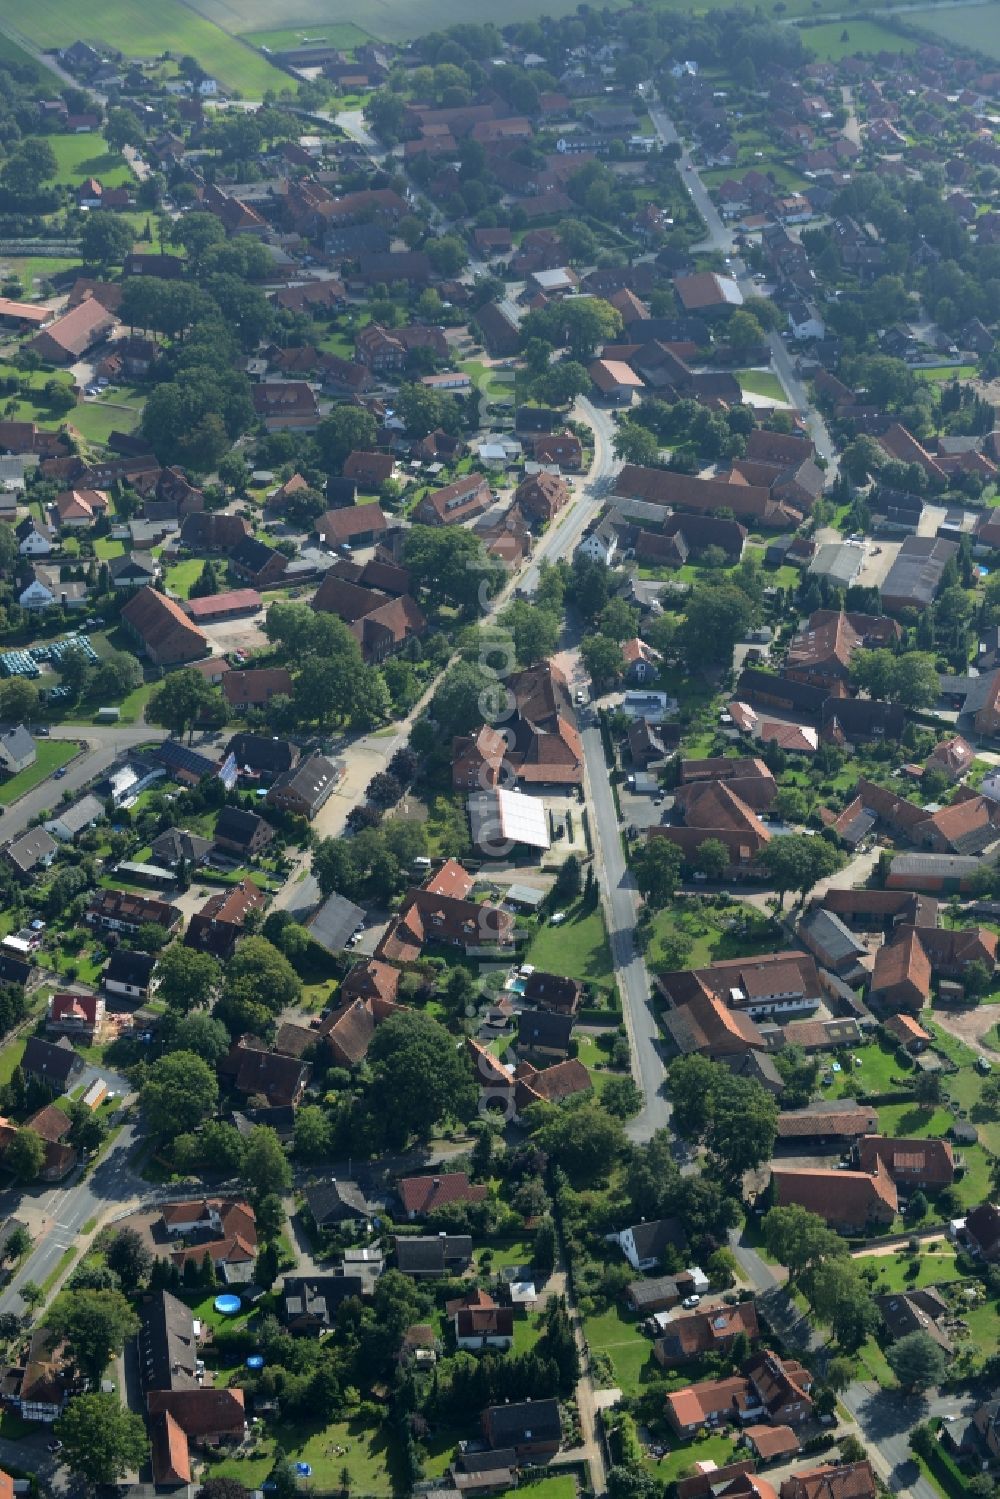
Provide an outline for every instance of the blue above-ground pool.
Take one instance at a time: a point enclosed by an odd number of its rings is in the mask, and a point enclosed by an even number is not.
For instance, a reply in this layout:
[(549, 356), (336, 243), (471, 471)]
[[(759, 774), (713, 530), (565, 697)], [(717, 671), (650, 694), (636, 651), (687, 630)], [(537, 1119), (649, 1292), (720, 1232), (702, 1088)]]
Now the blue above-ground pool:
[(246, 1362), (246, 1367), (251, 1370), (259, 1370), (263, 1368), (265, 1364), (264, 1356), (258, 1354), (254, 1354), (247, 1357)]
[(223, 1316), (230, 1316), (237, 1314), (241, 1308), (241, 1298), (234, 1294), (221, 1294), (214, 1299), (214, 1309)]

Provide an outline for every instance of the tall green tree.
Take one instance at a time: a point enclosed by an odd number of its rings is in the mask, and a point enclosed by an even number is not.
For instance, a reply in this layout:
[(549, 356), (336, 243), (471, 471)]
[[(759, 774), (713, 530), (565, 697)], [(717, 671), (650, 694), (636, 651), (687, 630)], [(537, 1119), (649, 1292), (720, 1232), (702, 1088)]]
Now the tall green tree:
[(140, 1106), (147, 1126), (153, 1135), (169, 1139), (194, 1129), (214, 1112), (218, 1102), (218, 1084), (214, 1073), (202, 1058), (188, 1052), (178, 1051), (162, 1057), (153, 1063), (140, 1090)]
[(118, 1290), (75, 1290), (62, 1292), (55, 1300), (46, 1318), (45, 1325), (56, 1340), (65, 1340), (68, 1352), (80, 1374), (85, 1378), (92, 1389), (98, 1389), (111, 1355), (121, 1353), (126, 1340), (139, 1330), (139, 1319), (126, 1297)]
[(221, 693), (199, 672), (190, 667), (170, 673), (151, 697), (146, 712), (147, 719), (166, 728), (179, 739), (187, 730), (193, 735), (194, 726), (204, 718), (223, 723), (226, 717)]
[(141, 1468), (148, 1454), (148, 1444), (143, 1419), (122, 1405), (117, 1395), (103, 1394), (84, 1394), (73, 1398), (54, 1424), (53, 1433), (63, 1443), (63, 1460), (70, 1471), (80, 1475), (94, 1487), (114, 1484), (128, 1473)]

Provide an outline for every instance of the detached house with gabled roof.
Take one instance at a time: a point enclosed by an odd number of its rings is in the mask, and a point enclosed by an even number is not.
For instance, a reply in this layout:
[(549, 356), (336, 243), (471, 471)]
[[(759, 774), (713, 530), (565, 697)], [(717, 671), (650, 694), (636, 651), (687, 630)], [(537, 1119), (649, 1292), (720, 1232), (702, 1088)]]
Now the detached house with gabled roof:
[(185, 937), (185, 945), (205, 951), (222, 960), (230, 956), (244, 930), (247, 917), (251, 911), (261, 910), (266, 902), (263, 894), (252, 880), (244, 879), (230, 889), (210, 897), (200, 911), (191, 917)]
[(951, 1185), (955, 1176), (955, 1163), (951, 1144), (947, 1140), (934, 1138), (918, 1139), (905, 1139), (885, 1137), (880, 1135), (865, 1135), (857, 1141), (854, 1152), (859, 1170), (873, 1172), (880, 1161), (898, 1187), (928, 1188), (933, 1189)]
[(420, 502), (413, 515), (414, 521), (433, 526), (458, 524), (481, 514), (492, 504), (492, 494), (488, 480), (482, 474), (469, 474), (440, 489), (429, 492)]
[(487, 1185), (473, 1185), (465, 1172), (446, 1172), (438, 1176), (425, 1176), (400, 1179), (397, 1183), (397, 1190), (407, 1218), (412, 1221), (426, 1216), (440, 1207), (454, 1203), (473, 1204), (485, 1201), (488, 1191)]

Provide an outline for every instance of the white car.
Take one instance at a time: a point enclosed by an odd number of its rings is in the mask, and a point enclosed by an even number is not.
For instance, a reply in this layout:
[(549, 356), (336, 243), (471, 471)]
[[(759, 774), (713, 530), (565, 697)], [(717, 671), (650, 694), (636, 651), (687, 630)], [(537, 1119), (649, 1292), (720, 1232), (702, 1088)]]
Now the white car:
[(683, 1309), (690, 1310), (697, 1308), (700, 1304), (701, 1298), (700, 1294), (692, 1294), (682, 1300), (681, 1304)]

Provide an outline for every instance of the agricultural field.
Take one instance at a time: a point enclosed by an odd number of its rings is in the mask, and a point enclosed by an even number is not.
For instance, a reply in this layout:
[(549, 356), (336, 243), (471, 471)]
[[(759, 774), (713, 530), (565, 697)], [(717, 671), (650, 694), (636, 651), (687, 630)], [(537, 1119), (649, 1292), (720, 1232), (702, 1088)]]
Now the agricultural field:
[(352, 22), (338, 22), (331, 24), (322, 23), (310, 28), (297, 26), (274, 30), (267, 30), (241, 33), (241, 38), (255, 47), (268, 49), (273, 52), (300, 47), (310, 43), (319, 46), (333, 46), (347, 52), (368, 43), (373, 39), (371, 33)]
[[(194, 56), (207, 73), (217, 78), (226, 89), (259, 98), (267, 89), (288, 86), (288, 76), (271, 65), (259, 53), (215, 23), (223, 17), (206, 18), (178, 0), (162, 0), (156, 5), (147, 5), (141, 0), (97, 0), (82, 13), (76, 0), (38, 0), (30, 6), (18, 6), (17, 25), (25, 40), (47, 50), (69, 45), (78, 38), (114, 46), (126, 44), (131, 54), (154, 58), (167, 51)], [(212, 2), (204, 9), (227, 12), (225, 19), (243, 29), (248, 19), (274, 20), (273, 9), (265, 5), (241, 7), (237, 17), (230, 6)]]
[(916, 21), (921, 30), (947, 42), (974, 49), (992, 58), (1000, 59), (1000, 4), (962, 6), (937, 13), (922, 13)]
[(6, 63), (21, 68), (31, 68), (39, 81), (54, 88), (56, 83), (55, 76), (39, 61), (12, 38), (0, 33), (0, 63)]
[[(288, 0), (288, 4), (276, 6), (268, 0), (243, 0), (237, 5), (231, 0), (190, 0), (192, 9), (219, 27), (247, 35), (285, 24), (296, 28), (296, 35), (307, 26), (309, 35), (329, 35), (340, 25), (358, 23), (358, 8), (344, 0)], [(402, 42), (470, 19), (469, 7), (461, 0), (431, 0), (418, 7), (409, 0), (374, 0), (364, 11), (365, 28), (377, 39), (388, 42)], [(536, 0), (510, 0), (501, 17), (491, 16), (501, 25), (537, 19), (541, 11)], [(543, 8), (548, 15), (560, 16), (576, 11), (576, 0), (552, 0)], [(621, 9), (624, 0), (609, 0), (607, 9)]]
[(914, 51), (918, 44), (913, 38), (901, 36), (887, 26), (879, 23), (858, 18), (803, 28), (802, 39), (821, 61), (840, 62), (844, 57), (860, 54), (872, 54), (881, 51), (907, 53)]

